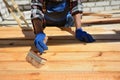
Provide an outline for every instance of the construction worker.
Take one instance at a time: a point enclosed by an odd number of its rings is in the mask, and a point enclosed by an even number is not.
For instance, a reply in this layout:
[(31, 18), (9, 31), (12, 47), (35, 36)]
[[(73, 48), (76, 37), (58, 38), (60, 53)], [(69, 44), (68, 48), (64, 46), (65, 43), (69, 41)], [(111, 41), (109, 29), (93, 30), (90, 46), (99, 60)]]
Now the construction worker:
[[(57, 26), (61, 27), (59, 26), (69, 27), (74, 25), (76, 28), (75, 33), (75, 37), (79, 40), (81, 41), (91, 43), (89, 42), (94, 42), (95, 40), (91, 35), (86, 32), (82, 30), (81, 25), (81, 15), (83, 6), (82, 5), (81, 0), (31, 0), (31, 20), (34, 28), (34, 32), (36, 35), (34, 42), (35, 45), (39, 52), (42, 53), (45, 51), (43, 50), (48, 50), (48, 48), (46, 44), (45, 42), (44, 44), (44, 41), (46, 37), (45, 32), (44, 34), (44, 30), (45, 26)], [(43, 6), (45, 7), (45, 10), (43, 10)], [(46, 5), (43, 5), (44, 3)]]

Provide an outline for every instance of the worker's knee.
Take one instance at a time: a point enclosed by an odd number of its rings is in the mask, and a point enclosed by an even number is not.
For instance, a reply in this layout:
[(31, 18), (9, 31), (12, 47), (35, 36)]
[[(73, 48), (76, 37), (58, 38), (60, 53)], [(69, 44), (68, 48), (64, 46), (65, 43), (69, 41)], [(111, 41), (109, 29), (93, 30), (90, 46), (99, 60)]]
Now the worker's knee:
[(37, 34), (41, 32), (43, 32), (44, 28), (45, 28), (43, 20), (41, 20), (38, 18), (34, 19), (32, 19), (33, 29), (34, 27), (34, 33)]

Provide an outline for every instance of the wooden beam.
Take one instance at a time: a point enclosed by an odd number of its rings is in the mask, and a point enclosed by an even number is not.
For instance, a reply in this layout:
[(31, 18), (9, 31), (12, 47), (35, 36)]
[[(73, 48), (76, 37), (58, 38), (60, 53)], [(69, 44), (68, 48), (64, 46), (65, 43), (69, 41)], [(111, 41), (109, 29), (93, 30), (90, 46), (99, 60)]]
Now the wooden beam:
[(87, 20), (89, 19), (85, 20), (82, 20), (82, 23), (85, 24), (104, 24), (108, 23), (106, 24), (115, 23), (120, 23), (120, 18), (107, 18), (103, 19), (95, 19), (91, 20), (93, 19)]
[(87, 12), (83, 12), (83, 16), (98, 16), (106, 18), (111, 18), (112, 16), (112, 14), (101, 13), (97, 13)]
[[(44, 54), (40, 56), (44, 58), (48, 60), (46, 61), (86, 61), (84, 60), (89, 61), (95, 61), (93, 60), (98, 61), (116, 61), (116, 62), (120, 61), (120, 51), (106, 51), (108, 52), (104, 51), (89, 51), (91, 52), (87, 51), (79, 51), (75, 52), (49, 52), (45, 54)], [(22, 51), (24, 52), (19, 51), (17, 52), (1, 52), (0, 55), (0, 61), (12, 61), (10, 62), (15, 61), (26, 61), (26, 59), (25, 59), (28, 53), (27, 51)]]
[(20, 71), (21, 70), (17, 71), (0, 71), (1, 72), (0, 75), (0, 79), (3, 80), (62, 80), (60, 79), (67, 80), (89, 80), (87, 79), (92, 80), (119, 80), (120, 76), (120, 72), (76, 72), (78, 71), (74, 72), (76, 71), (69, 72), (71, 71), (65, 72), (51, 72), (53, 73), (49, 72), (41, 72), (37, 71), (37, 72), (32, 71), (28, 71), (28, 73), (25, 69), (25, 71)]
[(34, 40), (28, 40), (30, 39), (26, 40), (18, 39), (19, 40), (13, 39), (9, 40), (11, 39), (7, 39), (1, 40), (0, 38), (0, 45), (6, 45), (11, 46), (9, 45), (14, 46), (32, 46), (34, 43), (33, 44)]
[[(32, 30), (29, 30), (29, 27), (27, 31), (27, 29), (22, 30), (19, 28), (0, 28), (0, 34), (2, 34), (0, 37), (0, 39), (34, 39), (35, 36)], [(113, 26), (110, 30), (110, 28), (108, 29), (104, 27), (103, 28), (97, 27), (99, 28), (95, 27), (90, 27), (92, 28), (86, 27), (88, 28), (84, 28), (84, 30), (91, 34), (97, 39), (104, 39), (102, 38), (107, 39), (120, 39), (119, 33), (118, 33), (120, 29), (119, 27), (115, 27), (114, 29)], [(48, 37), (49, 35), (50, 37), (50, 39), (75, 39), (72, 34), (66, 31), (62, 31), (61, 29), (57, 28), (46, 28), (45, 31)], [(73, 30), (76, 28), (72, 28)], [(8, 33), (9, 30), (9, 35)], [(55, 33), (57, 34), (54, 34)]]
[[(23, 38), (23, 40), (28, 39), (32, 40), (31, 39), (33, 40), (35, 37), (36, 36), (32, 33), (26, 32), (25, 34), (19, 33), (21, 34), (17, 33), (17, 34), (12, 33), (8, 34), (0, 35), (0, 39), (2, 40), (9, 39), (9, 40), (14, 39), (18, 39), (22, 40)], [(90, 34), (97, 40), (120, 40), (119, 34), (117, 32), (117, 34), (114, 32), (112, 32), (112, 33), (108, 31), (109, 32), (103, 32), (102, 34), (102, 32), (94, 34), (94, 31), (92, 35), (92, 33)], [(57, 40), (60, 39), (58, 40), (68, 39), (75, 40), (75, 37), (69, 33), (65, 32), (66, 34), (57, 33), (59, 34), (54, 34), (50, 33), (52, 34), (47, 34), (47, 36), (48, 36), (50, 40), (57, 39)], [(0, 33), (2, 33), (1, 31)]]
[[(76, 51), (74, 52), (79, 51), (120, 51), (119, 46), (120, 46), (120, 42), (108, 42), (104, 43), (106, 42), (101, 42), (87, 43), (73, 43), (75, 42), (71, 43), (61, 43), (63, 42), (59, 43), (53, 42), (55, 43), (50, 43), (48, 44), (49, 50), (46, 52), (52, 52), (50, 51), (59, 52), (65, 52), (63, 51), (71, 52), (69, 51), (73, 52)], [(1, 45), (0, 48), (0, 52), (12, 52), (16, 51), (14, 52), (23, 51), (30, 51), (28, 50), (32, 47), (28, 46), (20, 46), (22, 47), (18, 46), (14, 46), (13, 44), (13, 46), (9, 45), (11, 46), (7, 45)]]
[(120, 12), (120, 10), (113, 10), (109, 11), (102, 11), (103, 15), (104, 13), (111, 14), (119, 14)]
[(91, 71), (89, 72), (94, 71), (120, 71), (120, 67), (118, 66), (120, 66), (120, 62), (116, 62), (112, 61), (108, 62), (109, 61), (88, 61), (84, 60), (86, 61), (73, 61), (75, 62), (71, 61), (48, 61), (44, 64), (41, 64), (39, 68), (37, 68), (28, 63), (23, 61), (21, 62), (22, 61), (18, 62), (20, 61), (10, 62), (0, 62), (0, 70), (13, 70), (11, 71), (18, 70), (16, 71), (21, 70), (28, 70), (29, 72), (29, 70), (33, 71), (31, 70), (36, 71), (41, 71), (39, 72), (44, 71), (52, 71), (50, 72), (55, 71), (65, 71), (63, 72), (70, 71)]
[[(76, 39), (72, 36), (50, 36), (48, 42), (47, 43), (48, 45), (52, 45), (59, 44), (57, 45), (64, 44), (74, 44), (72, 43), (77, 44), (91, 44), (89, 43), (85, 43), (80, 41)], [(33, 40), (26, 40), (22, 39), (24, 40), (20, 39), (16, 40), (17, 39), (13, 40), (9, 40), (9, 41), (5, 39), (2, 40), (1, 38), (0, 42), (1, 40), (0, 44), (3, 45), (7, 46), (6, 45), (10, 46), (14, 45), (12, 46), (16, 45), (14, 46), (18, 45), (19, 47), (21, 45), (28, 46), (29, 44), (29, 46), (33, 44)], [(112, 37), (115, 39), (113, 39), (108, 37), (107, 39), (107, 35), (105, 39), (104, 40), (105, 35), (104, 37), (96, 38), (96, 42), (94, 43), (104, 43), (108, 42), (106, 43), (115, 42), (113, 43), (119, 42), (119, 37), (117, 38)], [(117, 37), (116, 35), (115, 37)], [(67, 38), (64, 38), (65, 37)]]
[[(19, 26), (12, 27), (8, 26), (10, 27), (3, 26), (0, 26), (0, 31), (33, 31), (33, 30), (32, 26), (31, 28), (29, 27), (17, 27)], [(45, 30), (50, 31), (50, 30), (57, 31), (57, 30), (60, 31), (60, 28), (53, 26), (49, 27), (49, 26), (45, 28)]]
[[(98, 25), (100, 26), (89, 26), (81, 27), (85, 30), (90, 31), (97, 31), (95, 30), (100, 31), (113, 30), (120, 30), (120, 27), (117, 25), (113, 26), (109, 26), (109, 28), (103, 25)], [(33, 29), (28, 27), (20, 27), (16, 26), (14, 27), (0, 26), (0, 31), (33, 31)], [(55, 26), (49, 26), (51, 27), (47, 26), (45, 29), (46, 33), (48, 30), (48, 32), (52, 31), (50, 32), (55, 31), (64, 31), (59, 28)], [(75, 31), (75, 27), (71, 27), (73, 31), (74, 29)]]
[(0, 75), (0, 79), (5, 80), (9, 80), (7, 79), (12, 80), (62, 80), (60, 79), (67, 80), (89, 80), (87, 79), (92, 80), (119, 80), (120, 74), (120, 72), (76, 72), (78, 71), (74, 72), (75, 71), (71, 72), (70, 71), (66, 72), (51, 72), (53, 73), (49, 72), (40, 72), (36, 71), (38, 72), (31, 71), (27, 72), (26, 70), (24, 71), (11, 71), (5, 72), (7, 71), (1, 71)]

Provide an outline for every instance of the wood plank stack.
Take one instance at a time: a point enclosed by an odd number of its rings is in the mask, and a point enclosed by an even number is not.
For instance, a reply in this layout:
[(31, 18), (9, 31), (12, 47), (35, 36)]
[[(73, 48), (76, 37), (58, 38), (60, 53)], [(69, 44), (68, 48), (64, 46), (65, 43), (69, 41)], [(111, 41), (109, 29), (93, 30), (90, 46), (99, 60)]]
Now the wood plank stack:
[[(120, 26), (108, 28), (99, 26), (101, 27), (85, 27), (84, 30), (85, 30), (94, 36), (94, 37), (97, 41), (93, 43), (84, 43), (79, 41), (75, 39), (73, 35), (56, 27), (47, 27), (45, 30), (49, 39), (47, 44), (49, 48), (49, 50), (45, 51), (47, 52), (40, 57), (47, 59), (47, 63), (41, 64), (40, 68), (37, 68), (28, 63), (25, 58), (30, 49), (33, 44), (33, 40), (35, 36), (32, 30), (33, 29), (28, 28), (8, 27), (0, 27), (0, 80), (120, 80)], [(76, 28), (72, 28), (73, 30)]]

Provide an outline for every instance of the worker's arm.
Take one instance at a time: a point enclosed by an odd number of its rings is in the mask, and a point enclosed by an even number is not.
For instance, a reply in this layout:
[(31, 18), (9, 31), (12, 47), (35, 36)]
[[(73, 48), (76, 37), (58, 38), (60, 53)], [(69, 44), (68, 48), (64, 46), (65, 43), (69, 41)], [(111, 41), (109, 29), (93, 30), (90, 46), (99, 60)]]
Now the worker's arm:
[(45, 52), (43, 51), (48, 49), (48, 48), (46, 44), (46, 42), (44, 42), (46, 37), (45, 33), (43, 32), (44, 28), (45, 20), (44, 18), (43, 7), (44, 0), (31, 0), (31, 20), (33, 25), (34, 31), (36, 35), (34, 41), (34, 43), (39, 52), (41, 53)]
[(81, 13), (78, 13), (73, 16), (74, 17), (74, 21), (76, 28), (77, 29), (81, 28)]
[(34, 31), (34, 33), (37, 34), (41, 32), (43, 32), (43, 30), (45, 26), (45, 21), (44, 17), (43, 8), (44, 1), (42, 0), (31, 0), (31, 20), (33, 25)]
[(95, 40), (90, 34), (85, 31), (82, 30), (81, 23), (81, 17), (80, 19), (81, 15), (82, 14), (78, 13), (74, 15), (73, 15), (76, 28), (75, 35), (76, 38), (81, 41), (91, 43), (89, 42), (94, 42)]
[(90, 34), (82, 30), (81, 25), (81, 15), (83, 8), (81, 0), (70, 0), (70, 8), (72, 16), (73, 16), (76, 29), (75, 33), (75, 37), (79, 40), (85, 42), (94, 42), (95, 40)]
[(33, 19), (38, 18), (42, 20), (43, 18), (44, 20), (43, 7), (44, 1), (42, 0), (31, 0), (31, 19)]
[(81, 26), (81, 15), (83, 11), (83, 8), (81, 0), (70, 0), (70, 11), (72, 15), (74, 18), (74, 20), (76, 28), (80, 28)]

